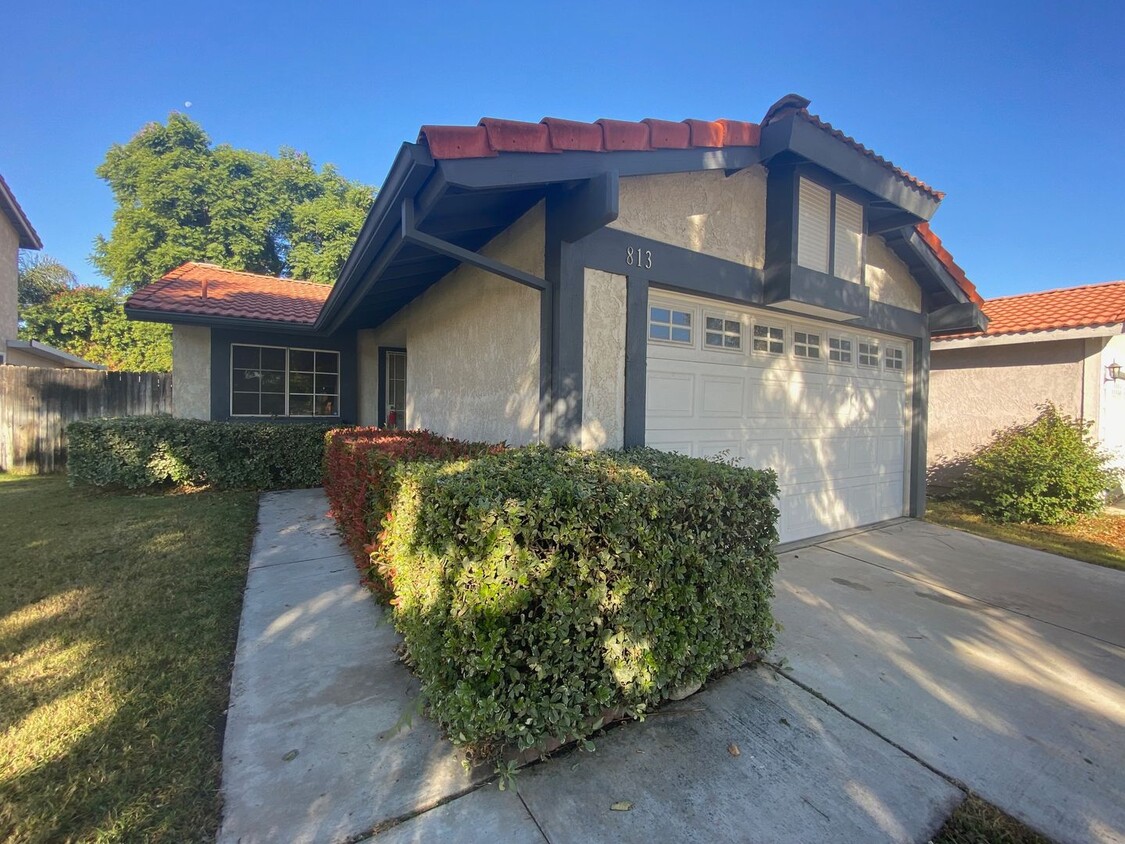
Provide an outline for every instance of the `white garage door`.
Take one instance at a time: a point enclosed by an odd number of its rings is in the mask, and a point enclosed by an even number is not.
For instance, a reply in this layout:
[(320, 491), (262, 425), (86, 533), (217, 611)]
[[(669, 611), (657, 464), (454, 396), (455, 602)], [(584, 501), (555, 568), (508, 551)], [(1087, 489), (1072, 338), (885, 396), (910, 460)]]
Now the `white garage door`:
[(911, 346), (900, 339), (848, 329), (844, 326), (737, 307), (710, 300), (652, 293), (650, 297), (646, 426), (646, 443), (656, 448), (704, 458), (725, 453), (745, 466), (776, 469), (780, 481), (780, 541), (791, 541), (902, 516), (906, 510), (907, 412), (911, 366)]

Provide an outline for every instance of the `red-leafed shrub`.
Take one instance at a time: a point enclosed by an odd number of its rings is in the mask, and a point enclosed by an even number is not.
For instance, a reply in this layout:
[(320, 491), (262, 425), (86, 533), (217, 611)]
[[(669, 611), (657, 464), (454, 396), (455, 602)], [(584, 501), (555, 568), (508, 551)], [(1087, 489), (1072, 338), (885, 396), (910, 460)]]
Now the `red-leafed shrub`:
[(366, 584), (385, 597), (389, 597), (389, 586), (378, 573), (372, 570), (371, 556), (388, 509), (389, 500), (384, 481), (390, 468), (397, 462), (422, 460), (445, 461), (480, 455), (503, 448), (482, 443), (470, 443), (445, 437), (423, 430), (404, 431), (365, 427), (335, 428), (327, 433), (324, 457), (324, 487), (331, 505), (331, 512), (345, 539)]

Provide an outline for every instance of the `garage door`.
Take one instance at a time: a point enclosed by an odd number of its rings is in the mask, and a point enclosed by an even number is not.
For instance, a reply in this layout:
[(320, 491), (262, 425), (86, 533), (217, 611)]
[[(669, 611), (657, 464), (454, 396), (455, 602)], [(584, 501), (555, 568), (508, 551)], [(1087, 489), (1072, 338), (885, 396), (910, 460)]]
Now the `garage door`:
[(646, 422), (646, 442), (653, 447), (700, 457), (723, 456), (740, 459), (740, 465), (775, 469), (780, 479), (780, 539), (785, 542), (898, 517), (906, 512), (907, 412), (911, 366), (911, 347), (900, 339), (857, 331), (840, 325), (740, 308), (709, 300), (659, 294), (654, 290), (650, 296)]

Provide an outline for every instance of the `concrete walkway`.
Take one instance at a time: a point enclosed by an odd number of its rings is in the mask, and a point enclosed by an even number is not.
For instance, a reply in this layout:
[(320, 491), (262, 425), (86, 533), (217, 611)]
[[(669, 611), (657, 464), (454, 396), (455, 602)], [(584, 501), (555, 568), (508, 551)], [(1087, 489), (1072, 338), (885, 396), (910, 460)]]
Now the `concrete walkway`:
[[(664, 708), (644, 722), (615, 728), (598, 740), (596, 753), (567, 753), (521, 771), (513, 791), (482, 783), (491, 771), (467, 772), (458, 753), (425, 717), (415, 717), (410, 727), (396, 731), (410, 713), (418, 684), (396, 657), (397, 638), (370, 596), (358, 585), (355, 570), (326, 517), (327, 504), (320, 490), (264, 494), (245, 597), (224, 749), (224, 817), (219, 841), (339, 842), (373, 837), (376, 842), (454, 841), (475, 842), (663, 842), (705, 838), (715, 841), (922, 841), (935, 831), (964, 795), (945, 780), (790, 680), (765, 667), (732, 674), (687, 700)], [(633, 804), (629, 812), (610, 809), (618, 800)]]

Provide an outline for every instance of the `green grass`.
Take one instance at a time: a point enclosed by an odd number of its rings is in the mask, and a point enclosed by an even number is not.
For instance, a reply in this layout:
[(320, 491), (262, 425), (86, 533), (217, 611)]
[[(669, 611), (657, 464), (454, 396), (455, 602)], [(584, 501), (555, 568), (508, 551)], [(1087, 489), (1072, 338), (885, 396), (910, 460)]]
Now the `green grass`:
[(1049, 840), (977, 797), (969, 796), (958, 808), (932, 840), (932, 844), (1050, 844)]
[(1080, 519), (1075, 524), (1054, 526), (1012, 523), (1000, 524), (989, 522), (956, 500), (932, 500), (927, 503), (926, 520), (990, 538), (1049, 552), (1082, 561), (1112, 568), (1125, 569), (1125, 516), (1108, 514)]
[(0, 477), (0, 841), (163, 841), (212, 840), (218, 826), (222, 729), (249, 548), (256, 512), (256, 495), (244, 492), (118, 495), (69, 488), (62, 477)]

